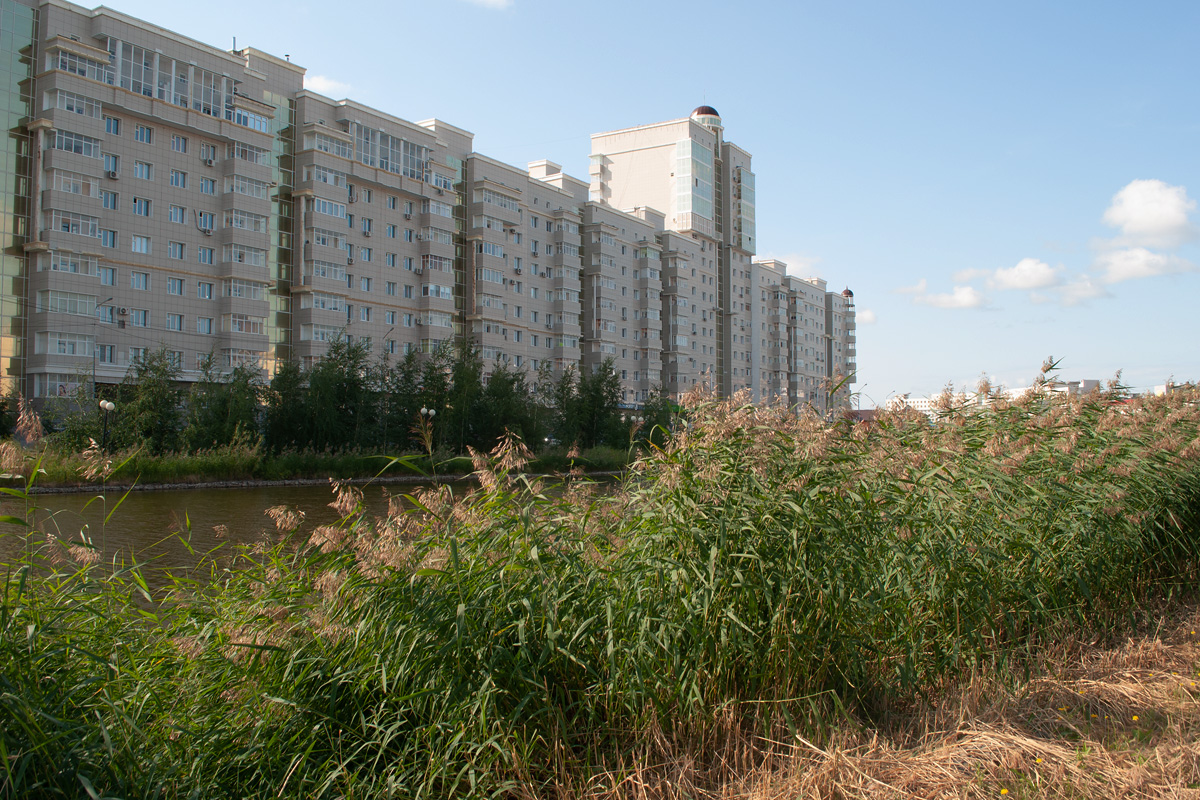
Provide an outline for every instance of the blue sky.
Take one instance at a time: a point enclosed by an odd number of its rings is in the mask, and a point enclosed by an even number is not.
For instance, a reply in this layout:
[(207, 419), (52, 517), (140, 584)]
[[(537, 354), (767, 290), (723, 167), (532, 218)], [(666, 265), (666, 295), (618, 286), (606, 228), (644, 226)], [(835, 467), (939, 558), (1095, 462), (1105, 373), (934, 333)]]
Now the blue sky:
[(685, 116), (702, 102), (720, 110), (728, 138), (754, 155), (760, 256), (782, 258), (801, 276), (817, 275), (854, 290), (859, 314), (859, 383), (865, 408), (897, 392), (928, 393), (987, 374), (1010, 386), (1027, 385), (1047, 355), (1061, 358), (1064, 378), (1110, 378), (1118, 369), (1133, 387), (1200, 377), (1200, 210), (1200, 81), (1200, 2), (818, 3), (692, 3), (477, 0), (251, 3), (211, 0), (202, 6), (116, 0), (114, 8), (223, 48), (250, 45), (307, 66), (312, 87), (334, 97), (348, 96), (407, 119), (436, 117), (476, 133), (476, 150), (515, 165), (546, 157), (586, 179), (590, 133)]

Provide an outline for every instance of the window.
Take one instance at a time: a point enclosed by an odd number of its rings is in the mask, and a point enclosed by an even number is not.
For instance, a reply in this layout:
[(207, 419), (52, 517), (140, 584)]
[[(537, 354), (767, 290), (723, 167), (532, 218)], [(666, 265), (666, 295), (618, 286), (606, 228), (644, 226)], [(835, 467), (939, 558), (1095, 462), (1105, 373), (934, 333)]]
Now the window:
[(207, 299), (211, 300), (213, 297), (213, 283), (200, 281), (202, 282), (198, 282), (197, 293), (197, 297), (201, 299)]
[(410, 242), (414, 241), (414, 231), (411, 229), (406, 229), (404, 233), (404, 241)]
[(137, 125), (135, 128), (134, 140), (146, 144), (152, 144), (153, 133), (153, 129), (147, 126), (141, 125)]
[(227, 314), (222, 317), (222, 326), (224, 331), (231, 332), (262, 335), (265, 330), (265, 318), (239, 314)]
[(98, 218), (57, 210), (50, 210), (46, 212), (47, 226), (50, 230), (93, 238), (99, 236)]
[(385, 253), (385, 265), (389, 267), (396, 267), (396, 254), (392, 253)]
[(360, 320), (364, 322), (369, 322), (371, 319), (371, 308), (366, 306), (360, 307)]
[(118, 194), (110, 191), (101, 190), (100, 195), (102, 203), (102, 208), (110, 210), (118, 210)]
[(371, 287), (372, 279), (369, 277), (361, 277), (361, 290), (365, 292), (371, 292)]
[(99, 269), (100, 281), (101, 285), (111, 286), (115, 285), (116, 273), (115, 268), (109, 267), (100, 267)]
[(186, 211), (184, 207), (173, 205), (169, 206), (169, 213), (168, 218), (171, 223), (185, 223), (186, 219)]
[(211, 335), (213, 332), (213, 318), (198, 317), (197, 320), (197, 333), (200, 334)]
[(131, 288), (144, 291), (149, 290), (150, 280), (149, 273), (137, 271), (131, 272)]
[(101, 229), (99, 238), (103, 247), (114, 248), (117, 246), (117, 232), (114, 230), (105, 230)]
[(187, 187), (187, 173), (177, 170), (172, 169), (170, 175), (170, 185), (177, 188), (186, 189)]
[(210, 143), (202, 142), (200, 146), (200, 159), (205, 162), (210, 161), (215, 161), (217, 157), (217, 146)]
[(150, 321), (150, 314), (148, 309), (130, 309), (130, 324), (136, 327), (149, 327)]
[(268, 199), (270, 186), (265, 182), (238, 175), (225, 178), (225, 192), (242, 194), (260, 199)]
[(178, 135), (172, 135), (172, 151), (187, 154), (188, 139), (186, 137)]
[(84, 316), (91, 316), (96, 313), (96, 296), (48, 290), (37, 292), (36, 310), (70, 314)]
[(131, 237), (131, 248), (133, 253), (151, 254), (151, 237), (135, 235)]
[(103, 168), (106, 172), (113, 173), (119, 172), (119, 156), (112, 154), (103, 154)]
[(167, 291), (169, 295), (183, 296), (184, 292), (184, 280), (180, 278), (167, 278)]
[(372, 231), (373, 220), (370, 218), (362, 217), (361, 223), (362, 231), (367, 234), (370, 234)]
[(135, 197), (133, 198), (132, 207), (133, 213), (137, 215), (148, 217), (150, 216), (151, 201), (149, 199)]
[(267, 231), (267, 217), (238, 209), (225, 210), (224, 217), (224, 227), (248, 230), (261, 233)]
[(366, 247), (360, 247), (360, 257), (362, 261), (367, 262), (371, 262), (373, 253), (372, 248)]
[(185, 257), (185, 245), (182, 243), (173, 241), (168, 243), (168, 257), (172, 259), (183, 260)]
[(129, 360), (131, 363), (135, 363), (143, 359), (145, 355), (145, 347), (129, 347)]
[(208, 195), (216, 195), (216, 183), (215, 179), (201, 178), (200, 183), (200, 193)]
[(404, 285), (403, 297), (407, 299), (413, 299), (413, 287), (410, 285)]
[(388, 224), (385, 229), (385, 235), (389, 238), (396, 238), (396, 226), (393, 224)]
[(105, 132), (107, 135), (120, 136), (121, 120), (117, 118), (109, 116), (104, 116)]
[(198, 250), (198, 263), (210, 265), (214, 263), (214, 249), (209, 247), (200, 247)]
[(386, 203), (386, 207), (391, 210), (395, 210), (397, 207), (397, 198), (394, 196), (389, 196)]
[(414, 270), (414, 259), (411, 257), (404, 257), (403, 262), (403, 266), (405, 270), (410, 271)]
[(54, 142), (52, 146), (56, 149), (71, 152), (92, 158), (101, 158), (100, 141), (95, 138), (62, 130), (56, 130)]
[(362, 188), (362, 198), (363, 202), (370, 203), (372, 202), (372, 190), (369, 188)]
[(166, 329), (170, 331), (183, 331), (184, 319), (183, 314), (168, 313), (166, 316)]
[(115, 345), (100, 345), (96, 347), (97, 360), (101, 363), (115, 363)]
[(215, 226), (215, 218), (213, 213), (209, 212), (197, 212), (197, 223), (199, 228), (211, 231)]
[(396, 282), (388, 281), (386, 284), (386, 294), (390, 296), (395, 296), (396, 294), (397, 286)]
[(223, 296), (241, 298), (255, 300), (261, 300), (263, 296), (264, 285), (257, 282), (234, 278), (228, 278), (223, 281)]
[(394, 325), (396, 321), (396, 312), (391, 310), (385, 312), (385, 324)]
[(134, 176), (136, 178), (146, 180), (153, 180), (153, 165), (146, 162), (135, 161)]

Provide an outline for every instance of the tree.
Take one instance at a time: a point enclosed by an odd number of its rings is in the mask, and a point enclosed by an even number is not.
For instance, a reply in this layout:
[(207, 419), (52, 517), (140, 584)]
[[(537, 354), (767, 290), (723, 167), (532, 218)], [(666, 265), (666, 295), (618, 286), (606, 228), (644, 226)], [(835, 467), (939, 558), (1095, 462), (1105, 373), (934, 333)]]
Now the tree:
[(609, 444), (613, 446), (623, 446), (627, 443), (624, 438), (625, 434), (620, 419), (620, 381), (615, 370), (614, 359), (609, 357), (590, 373), (580, 376), (576, 404), (580, 442), (582, 447), (592, 447), (602, 444)]
[(181, 369), (165, 346), (146, 353), (136, 361), (119, 388), (117, 417), (110, 429), (110, 439), (122, 446), (146, 445), (151, 453), (158, 454), (178, 450), (181, 444), (181, 391), (178, 384)]
[(290, 447), (302, 447), (308, 445), (308, 411), (307, 394), (304, 388), (304, 374), (297, 361), (288, 361), (280, 364), (268, 387), (263, 392), (265, 403), (265, 417), (263, 429), (263, 440), (266, 447), (275, 453)]
[(202, 378), (192, 386), (189, 397), (187, 426), (184, 432), (184, 440), (188, 448), (194, 450), (228, 445), (236, 440), (255, 442), (259, 440), (258, 423), (263, 389), (258, 368), (240, 363), (230, 374), (222, 375), (216, 370), (214, 357), (210, 353), (201, 364)]
[(371, 428), (374, 400), (369, 384), (368, 369), (368, 352), (364, 344), (340, 338), (331, 344), (326, 354), (308, 373), (308, 399), (312, 446), (317, 449), (342, 447), (362, 444)]

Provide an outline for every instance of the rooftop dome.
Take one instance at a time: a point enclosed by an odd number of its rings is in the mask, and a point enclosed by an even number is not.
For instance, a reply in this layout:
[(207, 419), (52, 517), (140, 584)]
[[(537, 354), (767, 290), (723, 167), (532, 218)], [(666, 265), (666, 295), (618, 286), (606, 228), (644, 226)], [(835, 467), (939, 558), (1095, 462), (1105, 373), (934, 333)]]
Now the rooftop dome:
[(692, 117), (701, 116), (711, 116), (720, 117), (719, 113), (712, 107), (707, 105), (702, 105), (694, 110), (691, 115)]
[(843, 297), (848, 298), (853, 298), (854, 294), (848, 287), (841, 293)]

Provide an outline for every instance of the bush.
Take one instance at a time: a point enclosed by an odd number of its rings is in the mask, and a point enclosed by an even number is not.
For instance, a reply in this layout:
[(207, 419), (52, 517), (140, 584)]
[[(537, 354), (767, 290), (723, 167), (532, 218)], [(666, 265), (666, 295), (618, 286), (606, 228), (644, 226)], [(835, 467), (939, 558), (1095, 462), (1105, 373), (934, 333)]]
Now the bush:
[(537, 795), (603, 764), (621, 770), (632, 743), (653, 735), (716, 742), (734, 721), (756, 730), (775, 730), (781, 720), (800, 733), (816, 693), (865, 706), (907, 700), (973, 664), (1002, 664), (1063, 623), (1112, 632), (1148, 593), (1192, 585), (1200, 558), (1200, 395), (1127, 402), (1103, 394), (1072, 400), (1037, 396), (977, 414), (950, 412), (934, 425), (896, 414), (868, 428), (728, 403), (695, 405), (675, 440), (636, 464), (617, 492), (602, 496), (587, 482), (569, 482), (558, 491), (520, 476), (527, 453), (514, 442), (500, 447), (477, 492), (460, 501), (438, 486), (416, 490), (417, 508), (378, 521), (366, 518), (353, 488), (338, 490), (343, 523), (298, 537), (281, 511), (281, 536), (209, 567), (205, 584), (183, 584), (151, 606), (137, 572), (75, 569), (59, 544), (12, 566), (0, 610), (0, 695), (8, 786), (14, 793), (139, 795), (380, 797)]

